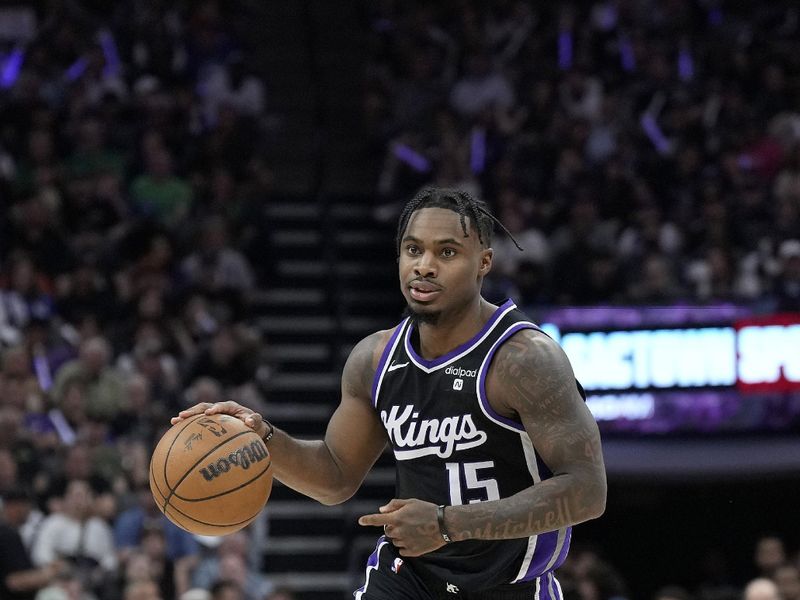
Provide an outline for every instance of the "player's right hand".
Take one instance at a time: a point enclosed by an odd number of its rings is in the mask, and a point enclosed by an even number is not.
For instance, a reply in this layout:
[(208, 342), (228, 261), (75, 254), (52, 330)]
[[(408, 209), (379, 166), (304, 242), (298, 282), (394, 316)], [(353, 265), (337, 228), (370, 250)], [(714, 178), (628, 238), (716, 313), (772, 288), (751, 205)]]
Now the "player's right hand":
[(199, 403), (187, 409), (180, 411), (177, 416), (171, 418), (171, 424), (174, 425), (186, 419), (199, 414), (213, 415), (214, 414), (227, 414), (238, 418), (255, 431), (262, 438), (268, 433), (269, 427), (265, 422), (262, 416), (254, 411), (233, 401), (223, 401), (225, 402), (209, 403), (207, 402)]

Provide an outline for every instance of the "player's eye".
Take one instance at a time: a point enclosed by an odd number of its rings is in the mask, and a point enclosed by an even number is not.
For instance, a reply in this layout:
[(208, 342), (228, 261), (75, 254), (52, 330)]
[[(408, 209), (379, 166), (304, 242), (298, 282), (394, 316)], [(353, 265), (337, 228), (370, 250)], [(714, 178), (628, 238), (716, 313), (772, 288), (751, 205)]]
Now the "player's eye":
[(410, 255), (416, 255), (420, 252), (418, 246), (411, 244), (409, 244), (406, 248), (407, 253)]
[(455, 256), (456, 252), (453, 248), (444, 248), (442, 251), (442, 256), (446, 258), (450, 258), (454, 256)]

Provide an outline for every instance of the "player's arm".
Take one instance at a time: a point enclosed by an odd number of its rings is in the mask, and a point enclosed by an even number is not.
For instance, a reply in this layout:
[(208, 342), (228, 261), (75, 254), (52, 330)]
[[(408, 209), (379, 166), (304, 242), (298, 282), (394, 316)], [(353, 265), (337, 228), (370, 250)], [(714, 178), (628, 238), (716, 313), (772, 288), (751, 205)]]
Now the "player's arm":
[(446, 508), (445, 525), (453, 540), (476, 539), (500, 539), (524, 537), (573, 525), (598, 517), (604, 512), (607, 486), (598, 426), (577, 390), (573, 371), (565, 354), (556, 342), (539, 332), (524, 329), (500, 347), (487, 377), (487, 395), (494, 408), (501, 413), (518, 418), (525, 428), (538, 454), (553, 473), (553, 477), (532, 486), (508, 498), (489, 502)]
[[(300, 440), (277, 428), (268, 443), (275, 477), (289, 487), (324, 504), (342, 503), (353, 495), (385, 447), (387, 440), (385, 431), (371, 404), (371, 386), (377, 362), (391, 332), (378, 332), (367, 337), (357, 344), (346, 361), (341, 381), (341, 401), (330, 420), (323, 440)], [(226, 413), (238, 417), (264, 438), (273, 427), (257, 413), (232, 401), (213, 404), (203, 403), (181, 412), (172, 420), (173, 424), (200, 412), (208, 414)]]

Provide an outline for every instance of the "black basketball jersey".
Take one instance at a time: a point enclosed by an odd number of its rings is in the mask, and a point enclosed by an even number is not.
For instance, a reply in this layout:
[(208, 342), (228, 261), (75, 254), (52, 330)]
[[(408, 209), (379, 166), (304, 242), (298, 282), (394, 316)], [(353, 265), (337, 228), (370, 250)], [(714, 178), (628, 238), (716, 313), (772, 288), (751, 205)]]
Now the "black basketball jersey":
[[(485, 385), (488, 369), (499, 346), (522, 329), (539, 329), (509, 300), (498, 308), (481, 330), (469, 341), (443, 356), (432, 360), (422, 358), (411, 343), (419, 338), (411, 319), (407, 318), (398, 325), (384, 351), (375, 375), (372, 392), (373, 404), (387, 431), (397, 464), (396, 498), (419, 498), (436, 504), (457, 505), (505, 498), (552, 476), (551, 472), (537, 454), (522, 424), (497, 414), (487, 400)], [(424, 568), (437, 577), (465, 589), (480, 590), (503, 584), (532, 581), (559, 566), (567, 556), (572, 528), (567, 528), (526, 538), (507, 540), (469, 540), (448, 544), (433, 552), (409, 561)]]

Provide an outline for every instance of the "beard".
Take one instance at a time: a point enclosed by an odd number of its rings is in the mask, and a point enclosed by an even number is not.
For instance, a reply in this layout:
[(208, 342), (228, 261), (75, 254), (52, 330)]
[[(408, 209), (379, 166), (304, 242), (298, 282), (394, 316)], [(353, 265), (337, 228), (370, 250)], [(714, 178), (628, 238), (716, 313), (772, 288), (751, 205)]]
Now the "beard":
[(427, 312), (417, 311), (407, 304), (402, 317), (410, 317), (413, 324), (417, 327), (422, 324), (435, 325), (437, 324), (441, 315), (441, 311), (433, 311)]

